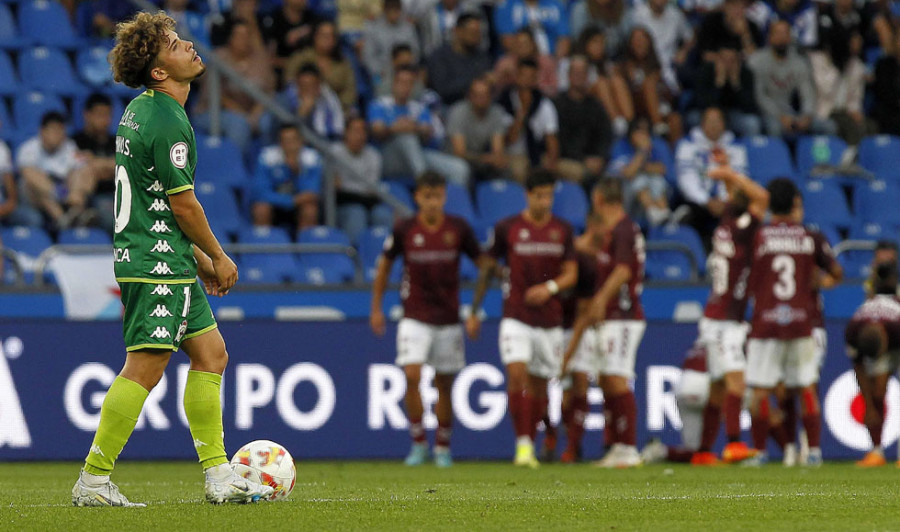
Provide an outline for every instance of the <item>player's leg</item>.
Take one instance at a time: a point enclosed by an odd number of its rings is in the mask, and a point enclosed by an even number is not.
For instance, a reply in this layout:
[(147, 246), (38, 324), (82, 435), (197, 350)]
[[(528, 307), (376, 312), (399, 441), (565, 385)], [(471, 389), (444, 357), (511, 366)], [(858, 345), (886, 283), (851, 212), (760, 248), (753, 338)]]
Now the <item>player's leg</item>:
[(613, 320), (605, 323), (601, 330), (601, 344), (607, 348), (604, 366), (605, 375), (604, 394), (611, 406), (612, 416), (612, 427), (616, 433), (615, 440), (619, 446), (619, 451), (612, 453), (615, 457), (610, 465), (614, 467), (631, 467), (640, 465), (640, 456), (636, 447), (637, 413), (636, 399), (629, 382), (635, 378), (636, 355), (646, 327), (646, 323), (632, 320)]
[(723, 322), (722, 343), (723, 351), (719, 363), (720, 370), (723, 377), (724, 390), (721, 398), (722, 412), (724, 414), (725, 430), (728, 443), (723, 451), (723, 460), (732, 463), (742, 461), (751, 457), (755, 454), (741, 439), (740, 419), (745, 388), (745, 380), (746, 360), (744, 348), (746, 342), (747, 328), (745, 324), (734, 322)]
[(582, 452), (582, 441), (584, 433), (584, 424), (589, 411), (587, 395), (589, 386), (589, 377), (587, 373), (574, 371), (571, 375), (571, 388), (566, 392), (569, 396), (568, 402), (563, 411), (563, 419), (566, 429), (567, 446), (561, 457), (561, 461), (565, 463), (572, 463), (580, 459)]
[(752, 397), (750, 405), (751, 418), (752, 422), (751, 431), (753, 442), (753, 447), (759, 452), (756, 456), (745, 463), (749, 465), (761, 465), (767, 461), (766, 442), (768, 436), (770, 421), (770, 406), (769, 397), (774, 386), (781, 380), (784, 356), (784, 352), (780, 341), (772, 339), (750, 339), (747, 350), (747, 383), (752, 387)]
[[(547, 390), (548, 379), (539, 375), (529, 374), (529, 393), (532, 398), (532, 421), (530, 425), (532, 441), (536, 441), (537, 429), (540, 423), (547, 417), (549, 400)], [(546, 441), (547, 435), (545, 432), (544, 439)]]
[(452, 325), (438, 328), (431, 351), (430, 363), (435, 369), (436, 373), (434, 382), (438, 392), (438, 398), (435, 408), (438, 426), (435, 438), (434, 456), (436, 466), (441, 467), (451, 467), (452, 463), (450, 448), (453, 420), (452, 397), (452, 389), (456, 374), (465, 367), (464, 337), (462, 325)]
[(801, 458), (802, 451), (798, 447), (797, 427), (798, 423), (798, 408), (797, 401), (801, 394), (801, 390), (797, 388), (787, 388), (782, 382), (774, 390), (774, 396), (777, 402), (781, 418), (779, 426), (772, 425), (772, 436), (782, 448), (784, 456), (783, 463), (786, 467), (792, 467), (806, 460)]
[(432, 348), (436, 332), (433, 327), (419, 321), (405, 318), (399, 321), (397, 335), (397, 355), (396, 364), (403, 368), (406, 379), (406, 390), (404, 399), (409, 425), (411, 445), (405, 464), (409, 466), (415, 466), (423, 464), (428, 459), (428, 446), (423, 421), (424, 410), (420, 393), (421, 367), (427, 360)]
[[(708, 393), (708, 400), (702, 408), (701, 423), (697, 452), (692, 459), (692, 464), (700, 466), (709, 465), (718, 465), (719, 461), (712, 450), (718, 435), (721, 418), (721, 409), (725, 394), (725, 384), (722, 378), (709, 382)], [(713, 360), (708, 346), (707, 350), (709, 362)], [(713, 364), (709, 364), (710, 370)]]
[(809, 453), (803, 463), (810, 466), (818, 466), (822, 464), (822, 457), (820, 445), (821, 435), (821, 415), (820, 404), (815, 385), (818, 374), (818, 359), (816, 358), (815, 343), (811, 336), (796, 339), (785, 342), (786, 356), (785, 386), (789, 389), (799, 389), (802, 421), (808, 443)]
[(516, 320), (504, 318), (499, 326), (499, 344), (501, 360), (505, 367), (507, 383), (508, 407), (516, 438), (516, 458), (514, 462), (518, 465), (531, 465), (535, 463), (533, 442), (531, 438), (532, 402), (529, 387), (528, 368), (533, 352), (531, 328), (525, 324)]
[(887, 387), (891, 373), (889, 362), (889, 355), (885, 354), (874, 360), (865, 360), (865, 366), (868, 382), (872, 393), (873, 413), (865, 412), (864, 421), (874, 447), (864, 458), (856, 463), (859, 467), (878, 467), (886, 464), (882, 443), (882, 436), (884, 424), (885, 402)]

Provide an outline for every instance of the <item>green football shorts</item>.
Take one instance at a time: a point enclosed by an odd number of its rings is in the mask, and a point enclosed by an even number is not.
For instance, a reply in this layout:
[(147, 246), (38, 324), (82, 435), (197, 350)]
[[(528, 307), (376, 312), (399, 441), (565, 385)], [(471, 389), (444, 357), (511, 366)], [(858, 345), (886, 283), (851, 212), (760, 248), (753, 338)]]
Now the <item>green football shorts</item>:
[(147, 349), (163, 349), (177, 351), (183, 340), (198, 336), (216, 328), (217, 324), (199, 280), (189, 284), (119, 283), (121, 291), (121, 299), (124, 306), (123, 329), (126, 351), (133, 351)]

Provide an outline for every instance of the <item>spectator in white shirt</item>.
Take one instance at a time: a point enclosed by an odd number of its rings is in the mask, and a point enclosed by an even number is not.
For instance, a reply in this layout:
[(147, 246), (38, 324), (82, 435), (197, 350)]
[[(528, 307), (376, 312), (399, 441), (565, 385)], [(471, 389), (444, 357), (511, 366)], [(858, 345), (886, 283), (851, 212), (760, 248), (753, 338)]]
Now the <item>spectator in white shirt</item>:
[(648, 2), (638, 5), (634, 8), (634, 24), (640, 26), (644, 26), (651, 33), (662, 69), (663, 80), (672, 92), (678, 93), (680, 89), (675, 72), (684, 65), (694, 44), (694, 32), (681, 9), (667, 0), (649, 0)]

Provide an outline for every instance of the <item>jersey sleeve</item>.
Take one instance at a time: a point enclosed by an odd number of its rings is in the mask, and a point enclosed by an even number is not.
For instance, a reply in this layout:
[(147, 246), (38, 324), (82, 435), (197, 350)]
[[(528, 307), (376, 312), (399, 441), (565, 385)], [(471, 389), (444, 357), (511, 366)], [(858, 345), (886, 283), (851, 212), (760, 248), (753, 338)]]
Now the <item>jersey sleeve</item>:
[(190, 151), (196, 149), (192, 133), (188, 127), (173, 122), (158, 124), (153, 143), (153, 159), (160, 182), (163, 186), (167, 195), (172, 195), (194, 188), (193, 168), (190, 163), (192, 155)]
[(833, 251), (830, 245), (821, 233), (817, 232), (813, 234), (816, 248), (815, 255), (816, 265), (818, 266), (826, 272), (832, 272), (837, 262)]
[(384, 244), (383, 255), (389, 260), (394, 260), (403, 254), (403, 241), (404, 243), (407, 224), (403, 221), (396, 224), (392, 233), (385, 241)]
[(630, 227), (624, 225), (620, 225), (613, 231), (612, 238), (613, 260), (615, 264), (631, 264), (633, 261), (634, 250), (636, 242), (634, 234)]
[(470, 225), (464, 221), (460, 221), (461, 251), (471, 259), (476, 262), (481, 253), (480, 245), (474, 232)]

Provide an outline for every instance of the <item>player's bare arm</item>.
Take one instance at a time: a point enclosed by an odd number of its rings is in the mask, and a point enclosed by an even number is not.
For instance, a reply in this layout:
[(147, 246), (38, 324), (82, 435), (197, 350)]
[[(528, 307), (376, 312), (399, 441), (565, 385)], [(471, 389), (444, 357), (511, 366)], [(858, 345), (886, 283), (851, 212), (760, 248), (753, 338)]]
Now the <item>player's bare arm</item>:
[(568, 344), (565, 349), (562, 361), (560, 378), (570, 374), (569, 365), (580, 343), (586, 329), (591, 325), (588, 314), (591, 306), (591, 299), (586, 298), (578, 301), (576, 315), (576, 320), (573, 326), (573, 332)]
[(197, 264), (197, 273), (204, 286), (207, 295), (220, 296), (219, 285), (211, 259), (198, 247), (194, 245), (194, 258)]
[(227, 256), (210, 228), (203, 209), (192, 190), (187, 190), (177, 194), (169, 195), (169, 199), (173, 214), (180, 228), (197, 247), (210, 258), (218, 284), (218, 296), (226, 295), (238, 280), (238, 272), (235, 263)]
[(753, 216), (759, 219), (763, 218), (768, 208), (769, 200), (769, 194), (767, 190), (759, 184), (747, 176), (741, 173), (736, 171), (729, 166), (722, 166), (709, 170), (708, 175), (710, 178), (721, 181), (726, 184), (727, 189), (733, 189), (742, 191), (747, 197), (749, 201), (748, 210)]
[(473, 340), (477, 339), (480, 333), (481, 321), (478, 315), (480, 311), (488, 286), (495, 274), (497, 266), (497, 260), (489, 255), (483, 255), (478, 259), (479, 273), (471, 307), (471, 311), (469, 316), (466, 321), (466, 331), (469, 338)]
[(561, 269), (560, 275), (555, 278), (543, 283), (530, 287), (524, 297), (526, 304), (533, 306), (540, 306), (546, 303), (551, 297), (555, 296), (558, 292), (566, 290), (574, 286), (577, 281), (578, 272), (577, 261), (571, 260), (563, 263)]
[(383, 298), (388, 282), (390, 272), (393, 265), (393, 260), (383, 255), (378, 258), (376, 275), (373, 282), (370, 312), (370, 326), (373, 332), (378, 336), (383, 336), (386, 331), (386, 320), (383, 311)]

